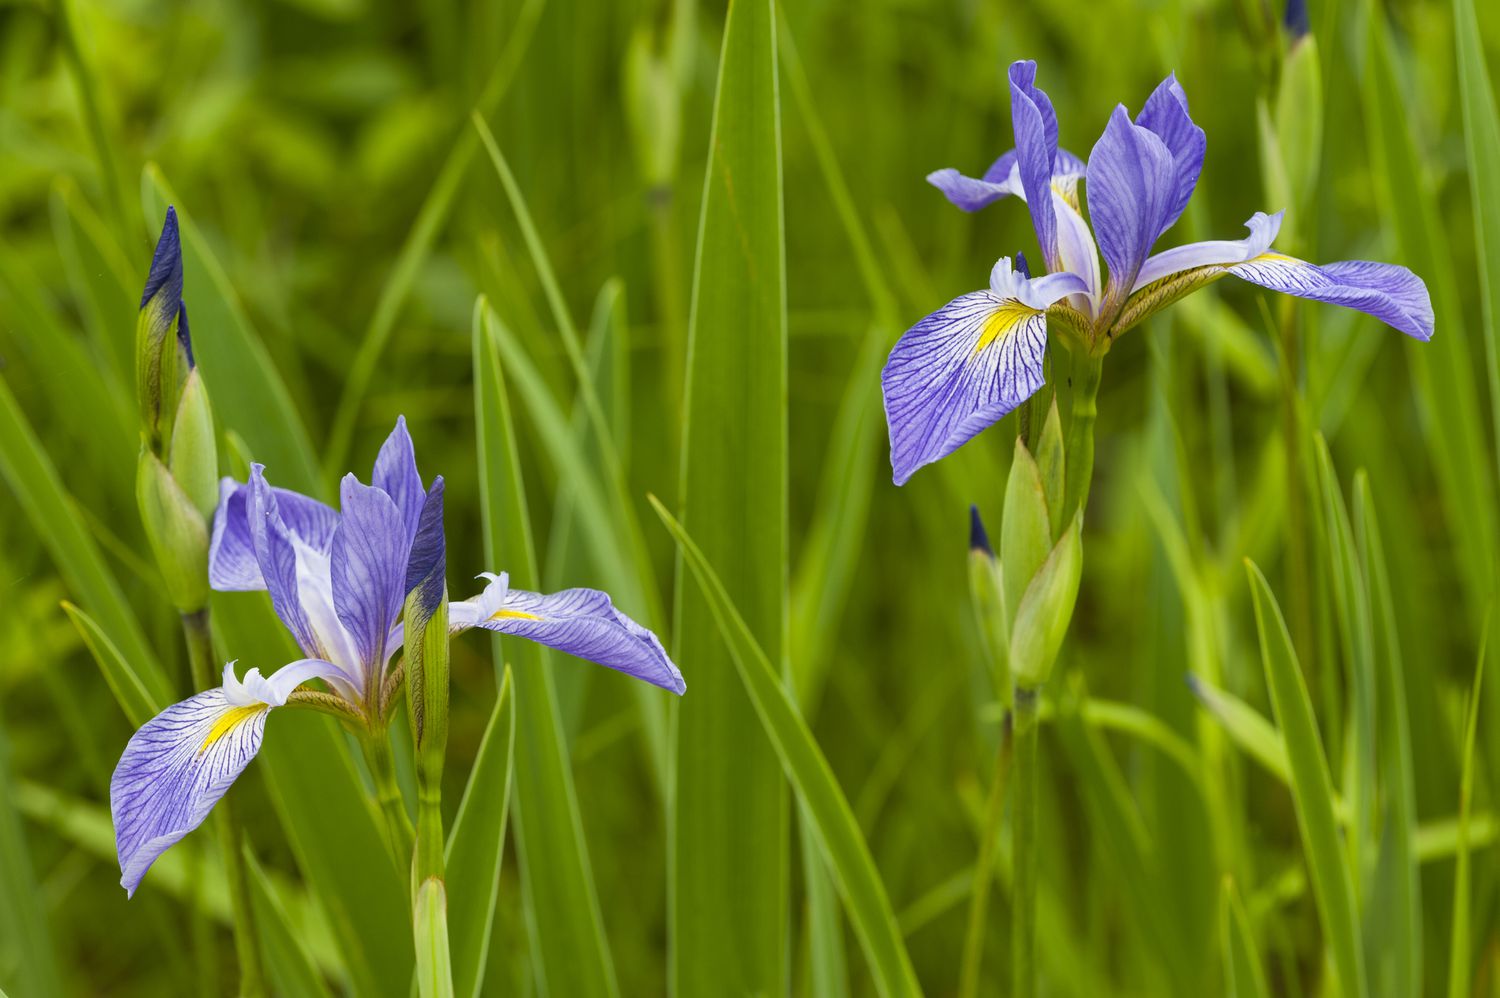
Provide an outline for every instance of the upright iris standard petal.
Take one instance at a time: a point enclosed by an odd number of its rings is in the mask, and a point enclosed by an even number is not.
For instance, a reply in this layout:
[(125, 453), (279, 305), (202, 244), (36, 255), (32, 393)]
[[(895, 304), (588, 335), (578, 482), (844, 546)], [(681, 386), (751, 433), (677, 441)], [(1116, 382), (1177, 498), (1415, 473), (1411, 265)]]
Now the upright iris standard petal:
[(1176, 195), (1176, 164), (1164, 141), (1153, 132), (1132, 122), (1123, 105), (1118, 105), (1090, 155), (1087, 176), (1089, 209), (1099, 248), (1109, 269), (1107, 307), (1117, 307), (1134, 284), (1138, 273), (1168, 217)]
[(415, 534), (425, 499), (425, 490), (415, 462), (414, 447), (403, 416), (398, 416), (395, 427), (380, 449), (373, 469), (372, 484), (387, 493), (401, 512), (408, 538)]
[[(250, 524), (250, 500), (253, 485), (226, 477), (220, 481), (220, 499), (213, 521), (209, 560), (210, 586), (217, 591), (254, 591), (267, 589), (255, 551)], [(304, 545), (327, 554), (340, 515), (326, 504), (292, 491), (273, 487), (271, 491), (278, 513), (289, 531)]]
[(352, 640), (355, 654), (361, 663), (379, 668), (384, 662), (387, 640), (394, 622), (399, 618), (406, 591), (404, 587), (411, 542), (401, 510), (383, 489), (363, 485), (350, 473), (341, 482), (341, 519), (332, 543), (329, 561), (333, 607), (343, 628)]
[(266, 680), (252, 669), (243, 684), (235, 680), (231, 665), (226, 667), (224, 687), (205, 691), (172, 706), (145, 724), (130, 740), (112, 776), (109, 794), (123, 888), (132, 896), (154, 860), (200, 824), (260, 749), (267, 712), (283, 703), (298, 684), (314, 677), (327, 677), (337, 672), (329, 663), (304, 660), (288, 665)]
[(1008, 72), (1012, 102), (1012, 121), (1016, 144), (1016, 168), (1032, 216), (1034, 228), (1045, 260), (1051, 269), (1060, 270), (1056, 234), (1057, 224), (1051, 201), (1053, 169), (1058, 149), (1058, 122), (1050, 100), (1035, 84), (1036, 65), (1033, 60), (1013, 62)]
[(1251, 235), (1242, 240), (1207, 241), (1176, 247), (1151, 257), (1140, 272), (1126, 318), (1131, 324), (1227, 273), (1267, 288), (1303, 298), (1341, 305), (1370, 314), (1409, 336), (1426, 341), (1434, 332), (1434, 316), (1428, 291), (1421, 279), (1404, 267), (1374, 262), (1350, 261), (1319, 266), (1275, 252), (1271, 247), (1282, 220), (1279, 212), (1274, 215), (1258, 213), (1246, 223)]
[(254, 464), (251, 469), (249, 509), (250, 534), (258, 565), (276, 613), (304, 651), (312, 657), (329, 657), (319, 642), (301, 598), (299, 578), (307, 573), (299, 572), (298, 541), (288, 529), (279, 512), (278, 498), (265, 479), (263, 465)]
[(1206, 153), (1206, 134), (1190, 118), (1186, 94), (1174, 75), (1170, 74), (1156, 89), (1148, 99), (1136, 120), (1136, 124), (1147, 129), (1160, 138), (1172, 156), (1174, 167), (1173, 192), (1157, 233), (1158, 237), (1175, 223), (1184, 211), (1195, 189)]
[(1009, 259), (1002, 259), (993, 270), (990, 289), (958, 297), (908, 330), (897, 343), (881, 375), (890, 439), (893, 480), (903, 485), (917, 469), (947, 455), (1012, 410), (1042, 386), (1046, 334), (1045, 309), (1064, 296), (1085, 291), (1084, 280), (1072, 274), (1054, 274), (1031, 281), (1014, 271)]
[(615, 608), (608, 594), (593, 589), (570, 589), (549, 595), (510, 589), (506, 574), (485, 576), (491, 581), (484, 591), (472, 600), (450, 604), (450, 626), (456, 630), (479, 627), (532, 640), (565, 653), (594, 662), (679, 694), (685, 693), (685, 680), (655, 635)]

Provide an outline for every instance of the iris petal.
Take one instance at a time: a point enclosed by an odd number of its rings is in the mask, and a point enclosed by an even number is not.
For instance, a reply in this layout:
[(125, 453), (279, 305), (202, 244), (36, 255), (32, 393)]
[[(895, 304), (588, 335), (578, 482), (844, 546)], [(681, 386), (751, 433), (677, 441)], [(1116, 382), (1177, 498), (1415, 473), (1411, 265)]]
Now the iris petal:
[(1170, 212), (1176, 193), (1176, 168), (1171, 151), (1155, 133), (1132, 122), (1122, 105), (1116, 107), (1104, 132), (1090, 154), (1087, 176), (1089, 209), (1100, 250), (1109, 269), (1106, 309), (1122, 304)]
[(265, 480), (263, 465), (254, 464), (251, 471), (249, 509), (250, 532), (259, 568), (277, 614), (306, 654), (312, 657), (329, 657), (319, 642), (299, 594), (299, 562), (298, 541), (287, 527), (279, 511), (279, 498)]
[[(249, 483), (238, 483), (227, 477), (220, 481), (220, 499), (213, 521), (209, 561), (210, 586), (216, 591), (252, 591), (267, 589), (255, 552), (249, 517), (249, 502), (252, 490)], [(338, 513), (324, 503), (292, 491), (273, 487), (270, 491), (275, 498), (277, 510), (288, 530), (308, 547), (327, 553), (339, 518)]]
[(991, 289), (960, 296), (911, 327), (897, 342), (882, 373), (882, 386), (889, 431), (893, 479), (897, 485), (904, 484), (918, 469), (950, 453), (1015, 408), (1042, 385), (1046, 335), (1045, 308), (1066, 295), (1084, 291), (1084, 281), (1073, 274), (1054, 274), (1028, 281), (1013, 270), (1009, 260), (1001, 260), (991, 274)]
[(1058, 126), (1055, 112), (1046, 93), (1035, 85), (1036, 65), (1033, 60), (1014, 62), (1009, 69), (1013, 128), (1016, 145), (1016, 165), (1021, 186), (1024, 191), (1043, 256), (1051, 270), (1061, 270), (1057, 249), (1057, 223), (1049, 195), (1058, 148)]
[(1189, 114), (1186, 94), (1173, 74), (1168, 76), (1149, 97), (1136, 121), (1139, 126), (1146, 128), (1159, 137), (1172, 155), (1174, 167), (1173, 190), (1157, 233), (1158, 237), (1180, 218), (1192, 195), (1201, 172), (1206, 150), (1206, 136), (1202, 128), (1194, 123)]
[(492, 581), (476, 599), (450, 605), (450, 623), (456, 630), (472, 626), (525, 638), (618, 671), (679, 694), (686, 691), (685, 681), (655, 634), (616, 609), (607, 593), (585, 588), (568, 589), (551, 595), (509, 589), (507, 576), (487, 576)]
[(401, 511), (384, 489), (363, 485), (350, 473), (341, 482), (341, 520), (332, 544), (329, 567), (333, 605), (340, 623), (351, 638), (358, 661), (368, 670), (382, 668), (388, 635), (401, 610), (411, 541)]
[(1434, 331), (1434, 315), (1425, 283), (1408, 269), (1396, 265), (1363, 261), (1346, 261), (1319, 266), (1275, 253), (1268, 253), (1229, 268), (1229, 273), (1261, 286), (1298, 297), (1345, 306), (1373, 316), (1403, 333), (1423, 341), (1430, 340)]
[(132, 896), (154, 860), (200, 824), (260, 749), (268, 704), (235, 706), (227, 701), (224, 689), (212, 689), (167, 708), (143, 726), (129, 742), (110, 780), (111, 807), (123, 887)]
[(396, 424), (379, 451), (373, 469), (372, 484), (387, 493), (400, 511), (409, 537), (415, 534), (425, 499), (425, 489), (416, 465), (413, 444), (403, 416), (398, 416)]
[[(965, 211), (976, 211), (1004, 197), (1014, 195), (1026, 201), (1026, 194), (1020, 179), (1016, 150), (1012, 149), (1002, 154), (985, 172), (981, 178), (970, 177), (953, 168), (944, 168), (927, 175), (927, 181), (942, 192), (951, 203)], [(1064, 150), (1056, 150), (1053, 162), (1052, 183), (1071, 197), (1078, 181), (1085, 177), (1086, 167), (1082, 160), (1074, 154)]]

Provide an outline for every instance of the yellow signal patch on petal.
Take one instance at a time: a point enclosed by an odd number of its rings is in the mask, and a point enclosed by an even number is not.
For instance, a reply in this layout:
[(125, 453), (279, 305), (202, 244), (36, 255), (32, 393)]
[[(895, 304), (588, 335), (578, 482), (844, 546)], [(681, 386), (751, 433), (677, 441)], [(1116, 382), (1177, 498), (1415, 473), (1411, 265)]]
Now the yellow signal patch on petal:
[(198, 751), (200, 755), (241, 724), (268, 710), (270, 706), (263, 704), (254, 704), (232, 708), (224, 712), (214, 723)]
[(1038, 310), (1029, 307), (1016, 300), (1009, 300), (996, 309), (984, 322), (973, 352), (976, 356), (992, 343), (1009, 334), (1028, 318), (1038, 314)]
[(496, 612), (491, 616), (491, 620), (517, 619), (534, 620), (540, 621), (542, 618), (536, 615), (521, 611), (503, 609)]

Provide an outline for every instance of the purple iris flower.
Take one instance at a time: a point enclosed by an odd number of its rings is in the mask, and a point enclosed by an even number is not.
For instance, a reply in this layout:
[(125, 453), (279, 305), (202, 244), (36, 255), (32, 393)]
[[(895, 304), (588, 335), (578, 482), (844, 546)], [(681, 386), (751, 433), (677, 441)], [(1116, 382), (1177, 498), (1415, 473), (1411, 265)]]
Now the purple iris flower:
[[(1057, 118), (1048, 96), (1035, 85), (1036, 63), (1022, 60), (1008, 70), (1016, 148), (1001, 155), (979, 179), (945, 168), (926, 178), (960, 209), (973, 212), (1009, 195), (1026, 201), (1049, 275), (1033, 280), (1016, 276), (1007, 258), (996, 265), (989, 290), (963, 295), (917, 323), (896, 343), (882, 376), (895, 484), (904, 484), (917, 469), (950, 453), (1026, 400), (1041, 386), (1049, 320), (1071, 347), (1100, 357), (1115, 337), (1186, 295), (1228, 274), (1272, 290), (1358, 309), (1421, 341), (1433, 336), (1434, 317), (1425, 283), (1405, 267), (1357, 260), (1319, 266), (1276, 252), (1272, 246), (1283, 216), (1257, 212), (1247, 223), (1248, 238), (1193, 243), (1151, 254), (1158, 239), (1181, 217), (1195, 189), (1206, 151), (1205, 133), (1191, 119), (1184, 90), (1172, 75), (1157, 87), (1133, 121), (1123, 105), (1117, 106), (1086, 161), (1059, 148)], [(1079, 196), (1078, 181), (1086, 181), (1088, 219)]]
[[(340, 485), (340, 512), (308, 496), (269, 485), (261, 465), (254, 465), (248, 484), (223, 479), (210, 547), (209, 582), (218, 591), (268, 590), (277, 613), (305, 655), (264, 678), (256, 667), (236, 679), (234, 663), (226, 664), (222, 686), (198, 694), (161, 712), (132, 737), (111, 779), (111, 804), (123, 885), (132, 895), (155, 859), (201, 823), (260, 749), (267, 713), (285, 703), (300, 684), (318, 678), (358, 716), (371, 717), (378, 706), (390, 659), (403, 645), (402, 608), (408, 592), (432, 574), (427, 567), (441, 563), (442, 477), (424, 488), (404, 419), (399, 420), (376, 458), (371, 486), (348, 474)], [(681, 695), (685, 682), (656, 636), (617, 610), (607, 594), (583, 588), (547, 595), (511, 589), (503, 575), (485, 575), (489, 583), (476, 597), (448, 605), (453, 633), (475, 627), (520, 636), (625, 673)]]

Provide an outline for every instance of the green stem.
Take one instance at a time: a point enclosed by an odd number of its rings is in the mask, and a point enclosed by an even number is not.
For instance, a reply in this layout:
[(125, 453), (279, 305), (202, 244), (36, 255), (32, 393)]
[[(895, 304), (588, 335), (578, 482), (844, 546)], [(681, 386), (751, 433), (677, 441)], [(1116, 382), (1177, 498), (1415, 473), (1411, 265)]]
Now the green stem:
[(1037, 784), (1038, 690), (1017, 687), (1015, 695), (1013, 776), (1014, 780), (1013, 819), (1012, 934), (1013, 998), (1033, 998), (1037, 991), (1035, 953), (1036, 945), (1037, 833), (1038, 788)]
[(1094, 428), (1097, 415), (1097, 397), (1102, 377), (1102, 357), (1091, 355), (1075, 355), (1073, 371), (1073, 390), (1072, 413), (1066, 444), (1067, 467), (1063, 523), (1068, 522), (1076, 509), (1086, 509), (1093, 471), (1094, 445)]
[(1011, 762), (1013, 720), (1007, 715), (1002, 731), (988, 800), (978, 859), (975, 868), (963, 957), (959, 991), (960, 998), (973, 998), (978, 992), (989, 897), (995, 856), (1004, 808), (1005, 790)]
[[(234, 941), (240, 969), (240, 995), (244, 998), (258, 998), (266, 994), (264, 974), (257, 938), (253, 908), (251, 903), (249, 877), (242, 850), (243, 835), (233, 795), (229, 794), (221, 800), (215, 812), (215, 824), (229, 890)], [(195, 689), (209, 689), (214, 685), (213, 654), (209, 612), (206, 608), (181, 615), (188, 648), (192, 680)]]
[(377, 801), (385, 819), (388, 843), (398, 869), (408, 868), (413, 854), (415, 831), (396, 779), (394, 764), (389, 742), (382, 730), (370, 730), (362, 740), (365, 757), (375, 786)]

